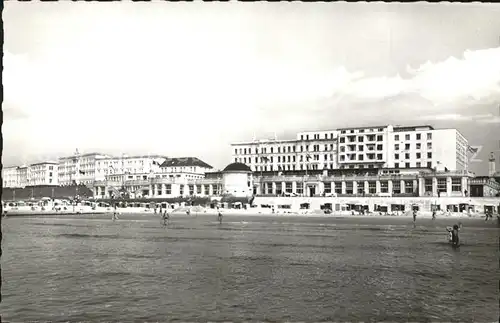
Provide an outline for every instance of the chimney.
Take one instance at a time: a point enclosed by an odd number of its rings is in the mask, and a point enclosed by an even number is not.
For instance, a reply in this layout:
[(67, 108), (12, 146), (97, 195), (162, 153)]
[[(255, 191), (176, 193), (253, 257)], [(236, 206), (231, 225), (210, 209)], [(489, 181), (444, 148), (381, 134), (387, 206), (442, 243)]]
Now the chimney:
[(495, 173), (496, 171), (495, 166), (496, 168), (496, 164), (495, 156), (493, 152), (490, 153), (489, 162), (489, 173), (488, 173), (491, 178)]

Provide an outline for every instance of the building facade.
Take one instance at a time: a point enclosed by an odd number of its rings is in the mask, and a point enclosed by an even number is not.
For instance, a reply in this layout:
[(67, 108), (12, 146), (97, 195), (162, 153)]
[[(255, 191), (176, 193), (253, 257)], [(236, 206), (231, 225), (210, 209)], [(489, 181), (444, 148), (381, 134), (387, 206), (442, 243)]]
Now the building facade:
[(100, 158), (95, 161), (95, 175), (94, 180), (104, 180), (107, 175), (124, 174), (148, 174), (152, 172), (157, 173), (160, 169), (160, 165), (168, 158), (160, 155), (147, 155), (133, 156), (123, 155), (119, 157), (111, 156)]
[(93, 153), (79, 154), (78, 152), (71, 156), (59, 158), (58, 163), (58, 177), (59, 185), (71, 185), (76, 183), (81, 184), (85, 184), (92, 185), (97, 175), (97, 162), (103, 159), (111, 157), (109, 155), (97, 153)]
[(30, 165), (28, 170), (29, 174), (29, 180), (28, 182), (29, 186), (54, 185), (58, 185), (58, 162), (53, 162), (50, 161), (46, 162), (36, 163)]
[(3, 187), (8, 188), (16, 188), (21, 187), (21, 185), (19, 179), (19, 166), (13, 166), (11, 167), (6, 167), (2, 168), (2, 173)]
[(385, 168), (432, 168), (440, 166), (452, 171), (468, 169), (467, 155), (468, 145), (467, 140), (455, 129), (435, 129), (429, 125), (406, 127), (388, 125), (382, 126), (347, 128), (326, 131), (306, 132), (299, 132), (295, 140), (262, 140), (232, 144), (233, 154), (233, 161), (245, 163), (254, 171), (279, 171), (342, 169)]
[(220, 194), (222, 180), (220, 176), (207, 173), (214, 168), (196, 157), (182, 157), (180, 158), (165, 158), (158, 168), (135, 174), (129, 173), (112, 173), (106, 174), (104, 179), (96, 181), (94, 185), (94, 196), (98, 198), (106, 198), (122, 196), (125, 192), (130, 198), (151, 197), (169, 197), (190, 196), (216, 195)]

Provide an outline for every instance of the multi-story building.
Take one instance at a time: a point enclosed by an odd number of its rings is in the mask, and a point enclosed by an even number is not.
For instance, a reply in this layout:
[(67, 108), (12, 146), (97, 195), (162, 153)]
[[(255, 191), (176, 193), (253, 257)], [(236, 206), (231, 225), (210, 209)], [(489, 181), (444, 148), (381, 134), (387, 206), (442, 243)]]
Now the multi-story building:
[(24, 166), (20, 166), (19, 165), (17, 177), (18, 176), (17, 182), (19, 183), (19, 187), (24, 187), (28, 186), (30, 181), (29, 175), (29, 166), (23, 165)]
[(212, 171), (213, 167), (201, 160), (195, 157), (181, 157), (177, 158), (168, 158), (160, 165), (160, 169), (161, 177), (184, 177), (192, 179), (197, 179), (204, 178), (206, 173)]
[(46, 161), (48, 162), (43, 162), (31, 164), (28, 169), (29, 175), (29, 179), (28, 183), (30, 186), (53, 185), (58, 185), (58, 163), (54, 161)]
[(8, 188), (14, 188), (21, 187), (19, 181), (19, 167), (17, 166), (13, 166), (11, 167), (6, 167), (2, 168), (2, 173), (3, 187)]
[(166, 156), (158, 155), (151, 155), (131, 156), (123, 155), (119, 157), (110, 156), (101, 158), (95, 162), (95, 180), (104, 180), (107, 175), (132, 174), (148, 174), (152, 172), (160, 172), (160, 166), (167, 158)]
[[(141, 196), (158, 197), (197, 195), (201, 195), (206, 190), (202, 186), (196, 187), (196, 183), (205, 181), (206, 173), (214, 167), (195, 157), (184, 157), (182, 158), (165, 158), (158, 171), (151, 169), (145, 168), (146, 171), (139, 173), (112, 173), (106, 174), (104, 179), (95, 181), (94, 193), (96, 197), (106, 197), (117, 196), (124, 191), (135, 197)], [(208, 179), (207, 185), (212, 184), (206, 192), (218, 192), (220, 189), (220, 179), (212, 180)]]
[(336, 169), (389, 168), (429, 168), (442, 167), (448, 170), (467, 170), (467, 140), (455, 129), (435, 129), (428, 125), (407, 127), (389, 125), (368, 127), (346, 128), (326, 131), (300, 132), (295, 140), (265, 140), (237, 143), (232, 144), (233, 152), (233, 161), (245, 163), (254, 171), (283, 171)]
[(337, 156), (337, 145), (338, 131), (321, 131), (319, 132), (302, 132), (297, 134), (297, 138), (293, 140), (279, 140), (275, 139), (246, 142), (232, 144), (233, 150), (233, 161), (243, 163), (247, 165), (254, 171), (278, 171), (313, 170), (332, 169), (338, 167)]
[(111, 156), (105, 154), (95, 153), (79, 154), (78, 152), (71, 156), (59, 158), (58, 165), (58, 179), (59, 185), (70, 185), (75, 183), (84, 184), (92, 184), (96, 177), (97, 162)]

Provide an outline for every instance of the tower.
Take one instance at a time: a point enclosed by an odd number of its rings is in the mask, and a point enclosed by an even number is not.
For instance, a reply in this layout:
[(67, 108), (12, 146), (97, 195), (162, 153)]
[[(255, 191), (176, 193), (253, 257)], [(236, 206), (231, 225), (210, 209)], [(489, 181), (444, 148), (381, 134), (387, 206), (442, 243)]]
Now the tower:
[(494, 153), (492, 152), (490, 153), (489, 162), (489, 171), (488, 173), (491, 178), (495, 173), (496, 171), (495, 166), (496, 168), (495, 162), (496, 162)]

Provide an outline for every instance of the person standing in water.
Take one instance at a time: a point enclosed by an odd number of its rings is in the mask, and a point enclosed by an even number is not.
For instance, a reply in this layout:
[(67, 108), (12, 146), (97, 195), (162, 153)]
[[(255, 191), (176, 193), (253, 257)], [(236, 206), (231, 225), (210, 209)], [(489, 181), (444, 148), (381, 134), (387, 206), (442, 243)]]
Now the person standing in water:
[(462, 226), (460, 222), (460, 226), (456, 224), (451, 228), (447, 228), (447, 230), (449, 233), (449, 242), (451, 242), (454, 247), (460, 246), (459, 245), (460, 241), (459, 240), (459, 231)]

